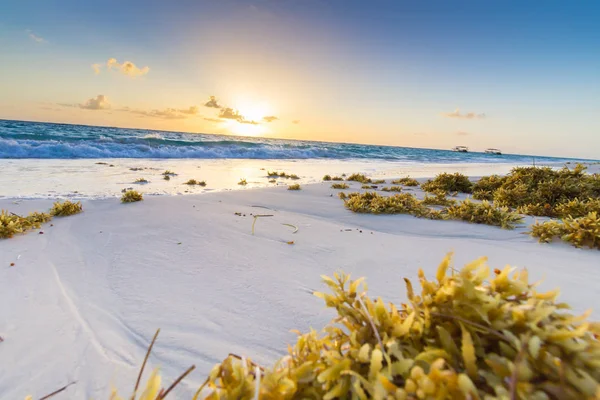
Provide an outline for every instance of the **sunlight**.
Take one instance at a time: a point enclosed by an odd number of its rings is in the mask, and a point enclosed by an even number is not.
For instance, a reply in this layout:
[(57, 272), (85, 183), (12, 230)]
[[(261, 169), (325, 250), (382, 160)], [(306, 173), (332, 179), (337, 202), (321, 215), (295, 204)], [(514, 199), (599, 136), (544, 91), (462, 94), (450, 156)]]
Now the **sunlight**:
[(245, 136), (260, 136), (266, 133), (267, 129), (265, 126), (257, 124), (257, 125), (241, 123), (236, 121), (231, 120), (227, 122), (227, 127), (230, 132), (236, 135)]

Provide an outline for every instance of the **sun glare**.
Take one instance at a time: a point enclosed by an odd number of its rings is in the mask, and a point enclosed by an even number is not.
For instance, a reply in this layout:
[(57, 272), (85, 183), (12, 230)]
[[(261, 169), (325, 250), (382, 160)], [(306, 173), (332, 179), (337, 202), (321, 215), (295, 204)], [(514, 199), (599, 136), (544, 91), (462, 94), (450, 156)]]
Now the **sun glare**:
[(239, 113), (244, 119), (245, 123), (231, 120), (228, 124), (228, 129), (234, 134), (244, 136), (261, 136), (268, 132), (268, 129), (263, 118), (272, 114), (272, 109), (265, 103), (240, 102), (236, 108)]

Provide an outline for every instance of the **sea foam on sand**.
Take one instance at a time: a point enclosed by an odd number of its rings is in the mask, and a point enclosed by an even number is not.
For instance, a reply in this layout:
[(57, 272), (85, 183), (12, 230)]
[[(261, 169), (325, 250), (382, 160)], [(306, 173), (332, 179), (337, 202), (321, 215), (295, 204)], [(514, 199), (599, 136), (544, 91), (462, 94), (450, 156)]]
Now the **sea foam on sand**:
[[(577, 314), (600, 302), (597, 286), (600, 276), (598, 252), (578, 249), (562, 243), (543, 245), (524, 234), (527, 226), (512, 231), (454, 221), (430, 221), (406, 215), (360, 215), (347, 211), (328, 182), (290, 191), (283, 187), (182, 196), (148, 196), (140, 203), (120, 204), (117, 199), (83, 200), (84, 213), (54, 220), (40, 229), (0, 242), (0, 337), (0, 399), (20, 399), (29, 394), (40, 397), (72, 381), (78, 382), (66, 390), (64, 399), (106, 399), (113, 385), (125, 394), (130, 392), (152, 335), (158, 327), (162, 330), (145, 371), (160, 366), (164, 381), (170, 382), (193, 363), (198, 368), (176, 388), (176, 398), (189, 398), (211, 369), (231, 352), (248, 357), (266, 366), (286, 353), (286, 345), (296, 340), (291, 330), (321, 329), (334, 315), (311, 292), (324, 289), (319, 276), (342, 269), (355, 277), (366, 276), (370, 294), (398, 304), (405, 300), (403, 277), (416, 279), (419, 266), (431, 277), (445, 254), (454, 250), (457, 267), (480, 256), (488, 256), (491, 268), (503, 268), (506, 264), (528, 269), (532, 281), (543, 279), (542, 289), (562, 288), (561, 300), (570, 303)], [(50, 200), (0, 200), (0, 207), (20, 214), (50, 208)], [(253, 215), (272, 214), (257, 220), (252, 236)], [(361, 187), (357, 182), (350, 183), (354, 190)], [(297, 234), (288, 224), (298, 227)]]

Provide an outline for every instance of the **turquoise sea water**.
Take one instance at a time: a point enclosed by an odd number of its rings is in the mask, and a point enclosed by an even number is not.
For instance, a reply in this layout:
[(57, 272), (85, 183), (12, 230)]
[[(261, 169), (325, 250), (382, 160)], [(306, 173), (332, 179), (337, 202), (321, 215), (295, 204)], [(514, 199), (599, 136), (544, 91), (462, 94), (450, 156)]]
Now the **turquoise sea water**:
[[(364, 160), (399, 161), (409, 163), (531, 163), (532, 157), (524, 155), (504, 155), (500, 156), (474, 152), (466, 153), (458, 153), (446, 150), (421, 149), (400, 147), (255, 138), (173, 132), (138, 129), (130, 129), (4, 120), (0, 120), (0, 159), (27, 159), (130, 158), (178, 159), (270, 159), (274, 160), (307, 159)], [(561, 162), (573, 159), (536, 156), (536, 160), (542, 162)]]

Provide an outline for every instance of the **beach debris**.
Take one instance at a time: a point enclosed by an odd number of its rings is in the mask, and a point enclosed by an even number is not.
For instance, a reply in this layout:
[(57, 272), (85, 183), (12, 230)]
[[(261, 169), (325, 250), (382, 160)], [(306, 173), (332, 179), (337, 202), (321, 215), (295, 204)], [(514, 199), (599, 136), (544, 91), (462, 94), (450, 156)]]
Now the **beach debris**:
[(13, 262), (9, 264), (11, 265), (9, 266), (14, 267), (15, 265), (15, 263)]
[(63, 203), (57, 202), (54, 203), (52, 208), (50, 211), (50, 215), (57, 217), (68, 216), (73, 215), (79, 213), (83, 211), (81, 202), (74, 203), (66, 199)]
[(124, 193), (121, 198), (121, 202), (123, 203), (127, 203), (138, 202), (143, 200), (143, 195), (140, 193), (134, 190), (129, 190)]
[(351, 187), (348, 184), (344, 183), (335, 183), (331, 185), (331, 188), (336, 189), (347, 189)]
[(252, 226), (252, 235), (254, 235), (255, 231), (255, 225), (258, 218), (265, 217), (272, 217), (275, 215), (267, 214), (258, 214), (253, 216), (253, 218), (254, 218)]
[(393, 179), (391, 183), (395, 185), (414, 186), (419, 186), (419, 185), (418, 181), (412, 178), (408, 177), (404, 177), (399, 179), (394, 180)]
[(42, 231), (40, 231), (39, 234), (44, 234), (44, 232)]
[(131, 167), (133, 168), (128, 168), (132, 171), (141, 171), (147, 168), (139, 167)]
[(56, 390), (51, 393), (40, 398), (39, 400), (46, 400), (64, 391), (70, 386), (76, 383), (78, 381), (72, 381), (66, 385)]
[(235, 212), (234, 215), (241, 216), (242, 216), (242, 213), (240, 212)]
[(534, 399), (593, 399), (600, 393), (600, 364), (599, 324), (586, 321), (589, 313), (578, 316), (567, 313), (568, 305), (555, 302), (559, 291), (537, 292), (535, 284), (529, 284), (527, 270), (515, 271), (510, 266), (491, 276), (484, 257), (457, 270), (452, 267), (450, 254), (440, 264), (434, 279), (428, 280), (421, 269), (418, 273), (422, 293), (416, 293), (410, 280), (405, 279), (407, 303), (396, 306), (366, 295), (366, 284), (343, 273), (321, 277), (331, 292), (314, 294), (337, 312), (336, 318), (321, 332), (312, 330), (305, 334), (298, 333), (297, 344), (288, 347), (289, 354), (265, 370), (250, 368), (250, 360), (242, 359), (243, 366), (231, 356), (215, 367), (197, 394), (208, 386), (209, 390), (202, 399), (227, 398), (230, 393), (238, 393), (237, 400), (252, 400), (259, 384), (260, 398), (388, 399), (486, 399), (499, 398), (515, 400)]
[(288, 226), (294, 228), (293, 234), (297, 233), (299, 229), (298, 227), (292, 224), (286, 223), (282, 223), (282, 225)]
[(289, 245), (293, 245), (296, 243), (293, 241), (287, 241), (286, 243)]
[(184, 184), (192, 186), (195, 185), (202, 186), (202, 187), (206, 186), (206, 182), (204, 181), (199, 181), (195, 179), (191, 179), (184, 183)]
[(108, 165), (108, 163), (104, 162), (97, 162), (94, 164), (101, 165)]
[(473, 185), (467, 176), (457, 172), (453, 174), (447, 173), (439, 173), (433, 180), (429, 180), (421, 185), (422, 189), (427, 192), (433, 192), (441, 190), (447, 192), (452, 192), (471, 193)]

